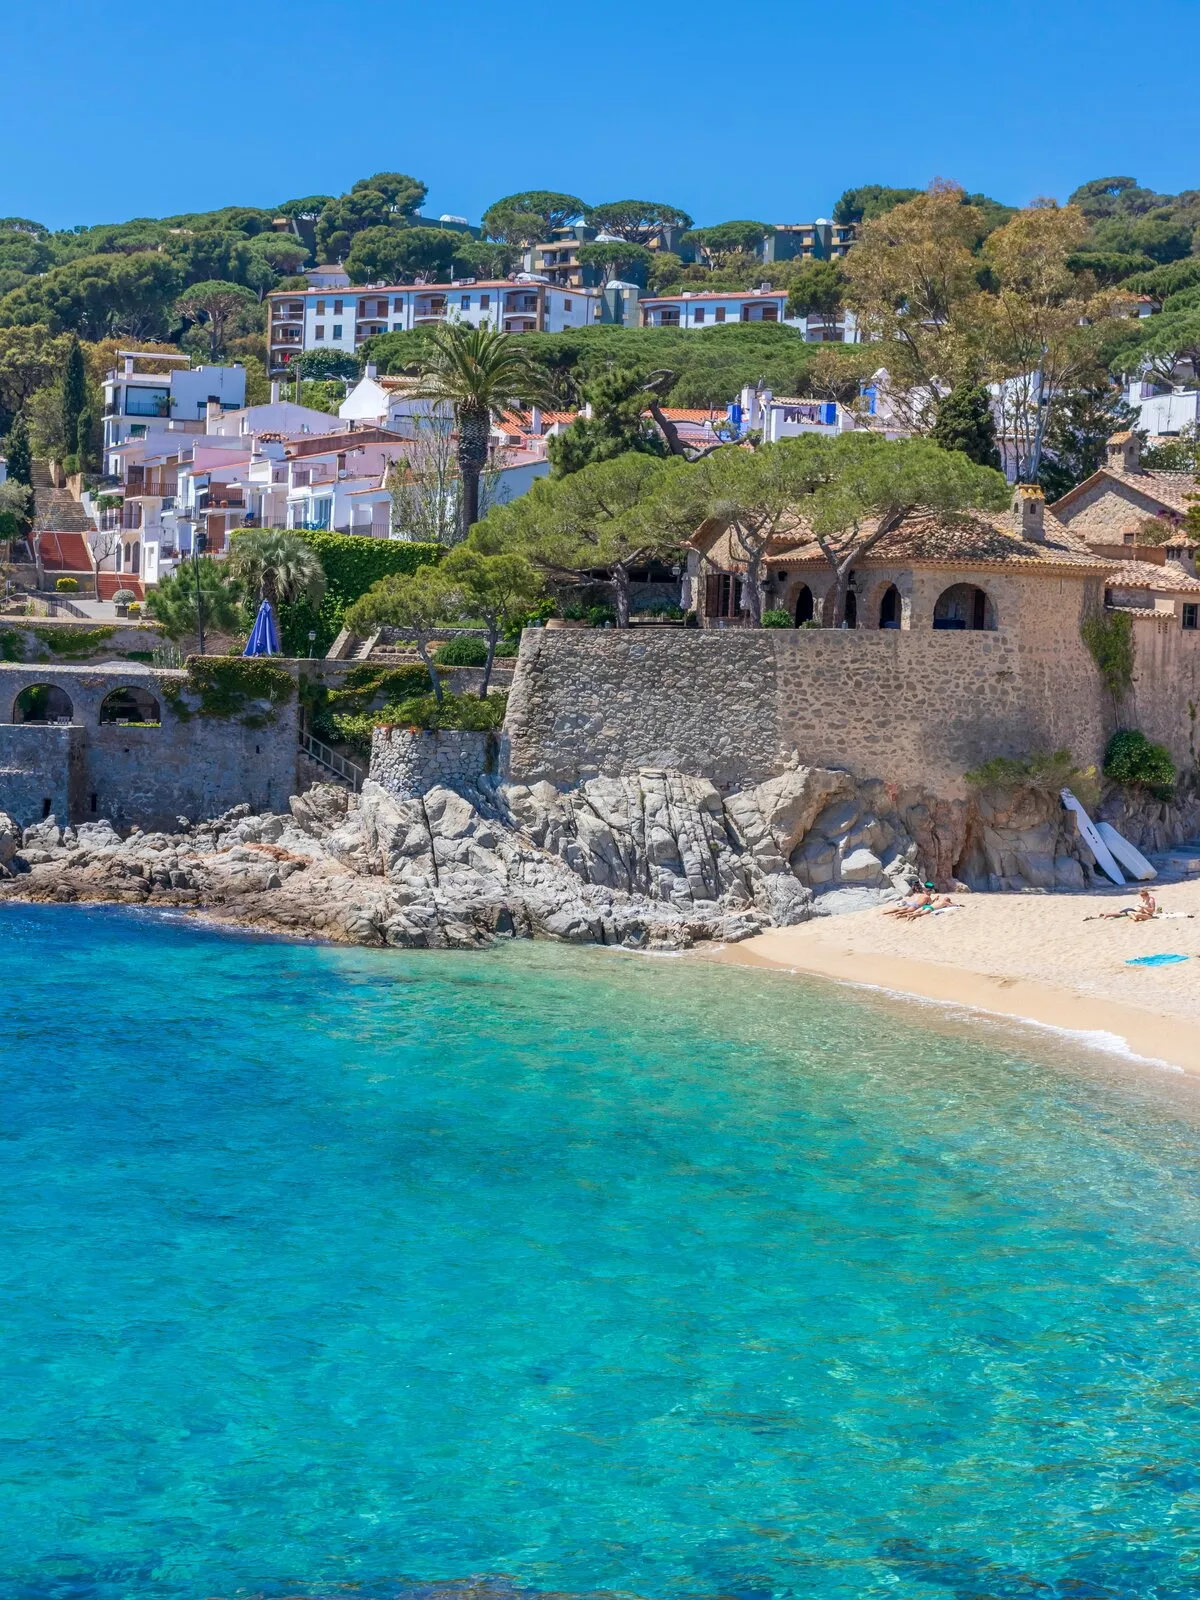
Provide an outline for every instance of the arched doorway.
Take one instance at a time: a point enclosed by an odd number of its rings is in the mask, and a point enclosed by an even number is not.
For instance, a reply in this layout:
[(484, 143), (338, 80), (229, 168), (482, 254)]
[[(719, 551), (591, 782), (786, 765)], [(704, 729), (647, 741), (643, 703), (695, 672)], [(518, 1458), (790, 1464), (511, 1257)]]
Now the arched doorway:
[(814, 595), (807, 584), (801, 586), (796, 598), (795, 609), (795, 621), (797, 627), (813, 620), (814, 614)]
[(67, 694), (58, 685), (31, 685), (20, 692), (14, 704), (12, 718), (13, 723), (38, 724), (69, 723), (73, 716), (73, 705)]
[(101, 704), (99, 718), (100, 724), (124, 724), (161, 725), (161, 711), (159, 703), (150, 692), (136, 685), (112, 691)]
[(852, 588), (847, 591), (844, 612), (844, 624), (849, 629), (856, 629), (858, 617), (858, 601), (856, 591)]
[(994, 631), (997, 626), (995, 610), (990, 598), (984, 590), (975, 585), (960, 583), (945, 590), (934, 605), (933, 628), (937, 630), (958, 631)]
[(901, 625), (901, 617), (902, 605), (900, 593), (895, 585), (891, 583), (885, 591), (880, 602), (879, 621), (879, 628), (898, 630)]

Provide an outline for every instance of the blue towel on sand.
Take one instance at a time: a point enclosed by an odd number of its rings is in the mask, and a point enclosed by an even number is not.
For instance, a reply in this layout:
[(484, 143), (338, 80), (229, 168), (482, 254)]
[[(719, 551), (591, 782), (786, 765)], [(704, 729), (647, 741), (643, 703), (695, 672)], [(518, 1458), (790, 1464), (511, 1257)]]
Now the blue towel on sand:
[(1174, 953), (1161, 953), (1128, 959), (1125, 964), (1149, 967), (1158, 967), (1186, 961), (1191, 958), (1184, 954)]

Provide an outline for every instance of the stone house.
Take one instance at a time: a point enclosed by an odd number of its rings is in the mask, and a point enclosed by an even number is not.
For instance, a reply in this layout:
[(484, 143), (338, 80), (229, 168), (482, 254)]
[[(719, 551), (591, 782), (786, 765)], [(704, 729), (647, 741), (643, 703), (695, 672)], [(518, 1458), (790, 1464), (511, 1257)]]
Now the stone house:
[(1051, 507), (1052, 516), (1075, 537), (1099, 555), (1112, 557), (1122, 562), (1130, 559), (1179, 560), (1190, 566), (1191, 560), (1181, 531), (1178, 543), (1150, 543), (1138, 537), (1143, 525), (1151, 519), (1180, 527), (1199, 490), (1191, 473), (1151, 471), (1141, 465), (1141, 441), (1136, 433), (1120, 432), (1108, 439), (1105, 464)]
[[(1086, 610), (1101, 605), (1103, 585), (1111, 566), (1047, 512), (1041, 489), (1019, 484), (1007, 512), (936, 513), (919, 508), (904, 518), (854, 569), (847, 601), (847, 627), (858, 629), (906, 631), (992, 631), (1022, 628), (1052, 634), (1068, 626), (1075, 635)], [(835, 583), (833, 572), (804, 522), (772, 541), (765, 564), (765, 609), (786, 610), (796, 626), (820, 620)], [(743, 626), (745, 557), (740, 555), (735, 532), (711, 522), (694, 535), (689, 561), (694, 606), (702, 628)]]

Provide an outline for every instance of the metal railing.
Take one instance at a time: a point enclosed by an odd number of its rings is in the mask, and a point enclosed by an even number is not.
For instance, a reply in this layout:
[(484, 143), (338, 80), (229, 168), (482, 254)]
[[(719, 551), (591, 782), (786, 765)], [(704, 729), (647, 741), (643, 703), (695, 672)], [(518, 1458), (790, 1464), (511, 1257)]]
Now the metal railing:
[(315, 761), (351, 785), (353, 793), (358, 793), (367, 774), (358, 766), (342, 757), (330, 747), (315, 739), (311, 734), (300, 732), (300, 747)]

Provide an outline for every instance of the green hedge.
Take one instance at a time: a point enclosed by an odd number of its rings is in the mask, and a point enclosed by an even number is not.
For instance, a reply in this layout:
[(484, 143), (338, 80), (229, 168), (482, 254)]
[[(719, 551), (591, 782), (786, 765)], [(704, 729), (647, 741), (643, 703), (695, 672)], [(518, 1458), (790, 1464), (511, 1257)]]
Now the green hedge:
[[(318, 612), (305, 601), (280, 606), (280, 622), (284, 652), (293, 656), (324, 655), (341, 629), (346, 609), (382, 578), (396, 573), (410, 574), (421, 565), (438, 561), (444, 552), (440, 546), (312, 530), (301, 535), (317, 554), (326, 576), (326, 594)], [(309, 631), (315, 631), (318, 638), (310, 644)]]

